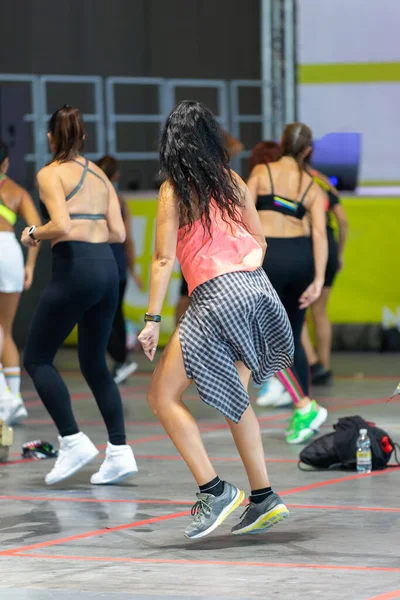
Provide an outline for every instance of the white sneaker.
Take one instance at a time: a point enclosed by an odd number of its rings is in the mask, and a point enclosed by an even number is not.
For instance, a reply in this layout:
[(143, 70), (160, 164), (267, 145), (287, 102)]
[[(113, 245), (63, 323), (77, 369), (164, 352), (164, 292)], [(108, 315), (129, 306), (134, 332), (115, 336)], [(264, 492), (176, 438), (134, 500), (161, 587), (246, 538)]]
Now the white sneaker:
[(1, 395), (0, 400), (0, 418), (9, 426), (17, 424), (23, 419), (28, 418), (28, 413), (26, 409), (22, 400), (21, 396), (14, 396), (7, 387), (7, 390)]
[(131, 375), (137, 370), (138, 366), (137, 362), (126, 362), (118, 367), (115, 372), (114, 382), (118, 384), (125, 382), (129, 377)]
[(275, 406), (275, 404), (279, 399), (286, 391), (284, 387), (277, 377), (273, 377), (269, 380), (269, 384), (267, 390), (259, 395), (256, 400), (256, 404), (262, 407)]
[(293, 401), (289, 393), (285, 390), (274, 403), (273, 405), (276, 409), (277, 408), (289, 406), (293, 404)]
[(46, 484), (52, 485), (61, 481), (71, 476), (96, 457), (98, 453), (96, 446), (91, 441), (84, 433), (80, 432), (76, 434), (59, 438), (60, 447), (57, 459), (53, 468), (45, 477)]
[(108, 441), (106, 451), (106, 457), (101, 466), (98, 472), (91, 477), (91, 482), (93, 485), (112, 484), (117, 483), (139, 471), (138, 470), (137, 464), (131, 447), (127, 445), (113, 445)]

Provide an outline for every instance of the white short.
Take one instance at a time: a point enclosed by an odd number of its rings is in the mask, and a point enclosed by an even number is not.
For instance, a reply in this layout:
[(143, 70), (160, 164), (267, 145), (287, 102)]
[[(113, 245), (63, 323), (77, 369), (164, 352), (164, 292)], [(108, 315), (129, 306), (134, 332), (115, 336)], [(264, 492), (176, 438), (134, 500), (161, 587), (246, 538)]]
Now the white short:
[(3, 232), (0, 232), (0, 293), (9, 293), (22, 292), (24, 285), (24, 261), (22, 249), (13, 232)]

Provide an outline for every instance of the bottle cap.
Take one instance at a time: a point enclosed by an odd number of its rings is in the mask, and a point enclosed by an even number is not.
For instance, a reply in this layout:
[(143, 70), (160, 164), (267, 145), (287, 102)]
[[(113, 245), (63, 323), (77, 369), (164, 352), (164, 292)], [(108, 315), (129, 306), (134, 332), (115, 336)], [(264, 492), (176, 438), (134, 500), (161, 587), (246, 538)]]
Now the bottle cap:
[(364, 428), (362, 429), (360, 429), (360, 434), (367, 434), (367, 432), (368, 430)]

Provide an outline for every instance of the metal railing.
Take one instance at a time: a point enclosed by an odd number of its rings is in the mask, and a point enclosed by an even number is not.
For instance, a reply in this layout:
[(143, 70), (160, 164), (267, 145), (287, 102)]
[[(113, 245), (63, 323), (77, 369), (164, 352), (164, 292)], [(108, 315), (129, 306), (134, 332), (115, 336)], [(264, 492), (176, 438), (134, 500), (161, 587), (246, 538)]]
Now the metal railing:
[[(108, 152), (114, 156), (119, 160), (157, 160), (159, 154), (154, 151), (132, 151), (124, 152), (118, 151), (117, 134), (116, 127), (118, 123), (141, 123), (145, 124), (158, 123), (161, 128), (168, 112), (166, 105), (166, 80), (159, 78), (114, 77), (109, 77), (105, 81)], [(124, 114), (116, 112), (115, 101), (115, 87), (119, 85), (128, 86), (152, 86), (156, 88), (158, 109), (158, 113), (154, 114), (143, 114), (134, 113)]]
[[(35, 163), (35, 169), (39, 170), (49, 158), (46, 135), (47, 131), (47, 122), (50, 117), (48, 96), (51, 86), (61, 84), (70, 86), (89, 85), (91, 89), (93, 110), (84, 113), (83, 117), (86, 123), (93, 123), (95, 127), (95, 150), (86, 154), (90, 158), (96, 159), (106, 152), (115, 156), (118, 160), (127, 161), (157, 160), (158, 153), (147, 148), (122, 151), (118, 145), (117, 126), (121, 123), (157, 124), (161, 128), (170, 111), (176, 103), (180, 89), (191, 88), (198, 90), (198, 94), (191, 94), (200, 100), (212, 90), (216, 93), (215, 107), (211, 106), (223, 128), (239, 139), (241, 138), (241, 125), (245, 123), (253, 123), (259, 126), (265, 125), (265, 114), (249, 114), (241, 113), (239, 94), (243, 88), (259, 88), (264, 100), (271, 97), (272, 83), (253, 80), (235, 80), (228, 82), (221, 80), (148, 78), (140, 77), (110, 77), (105, 79), (97, 76), (79, 76), (45, 75), (41, 76), (0, 74), (0, 83), (22, 83), (30, 86), (30, 110), (24, 117), (25, 122), (33, 124), (33, 151), (24, 156), (26, 161)], [(116, 109), (116, 90), (118, 86), (134, 89), (153, 88), (155, 95), (153, 104), (158, 108), (156, 113), (119, 113)], [(276, 119), (272, 116), (269, 120), (270, 126), (269, 130), (272, 138), (276, 128)], [(244, 150), (242, 157), (248, 157), (249, 149)], [(272, 113), (268, 106), (268, 114)]]

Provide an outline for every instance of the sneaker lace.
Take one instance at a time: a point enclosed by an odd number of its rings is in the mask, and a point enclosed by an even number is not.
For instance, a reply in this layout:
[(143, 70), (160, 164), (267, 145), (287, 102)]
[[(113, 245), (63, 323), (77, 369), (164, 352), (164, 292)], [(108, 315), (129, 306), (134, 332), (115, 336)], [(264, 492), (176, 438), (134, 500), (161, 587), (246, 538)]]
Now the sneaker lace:
[(200, 497), (196, 503), (193, 506), (191, 510), (191, 515), (196, 519), (194, 520), (199, 520), (204, 516), (208, 516), (211, 512), (211, 507), (209, 503), (208, 502), (208, 497), (206, 498), (202, 498)]
[(247, 514), (250, 510), (252, 506), (252, 504), (250, 501), (249, 503), (246, 507), (240, 518), (240, 520), (244, 519)]

